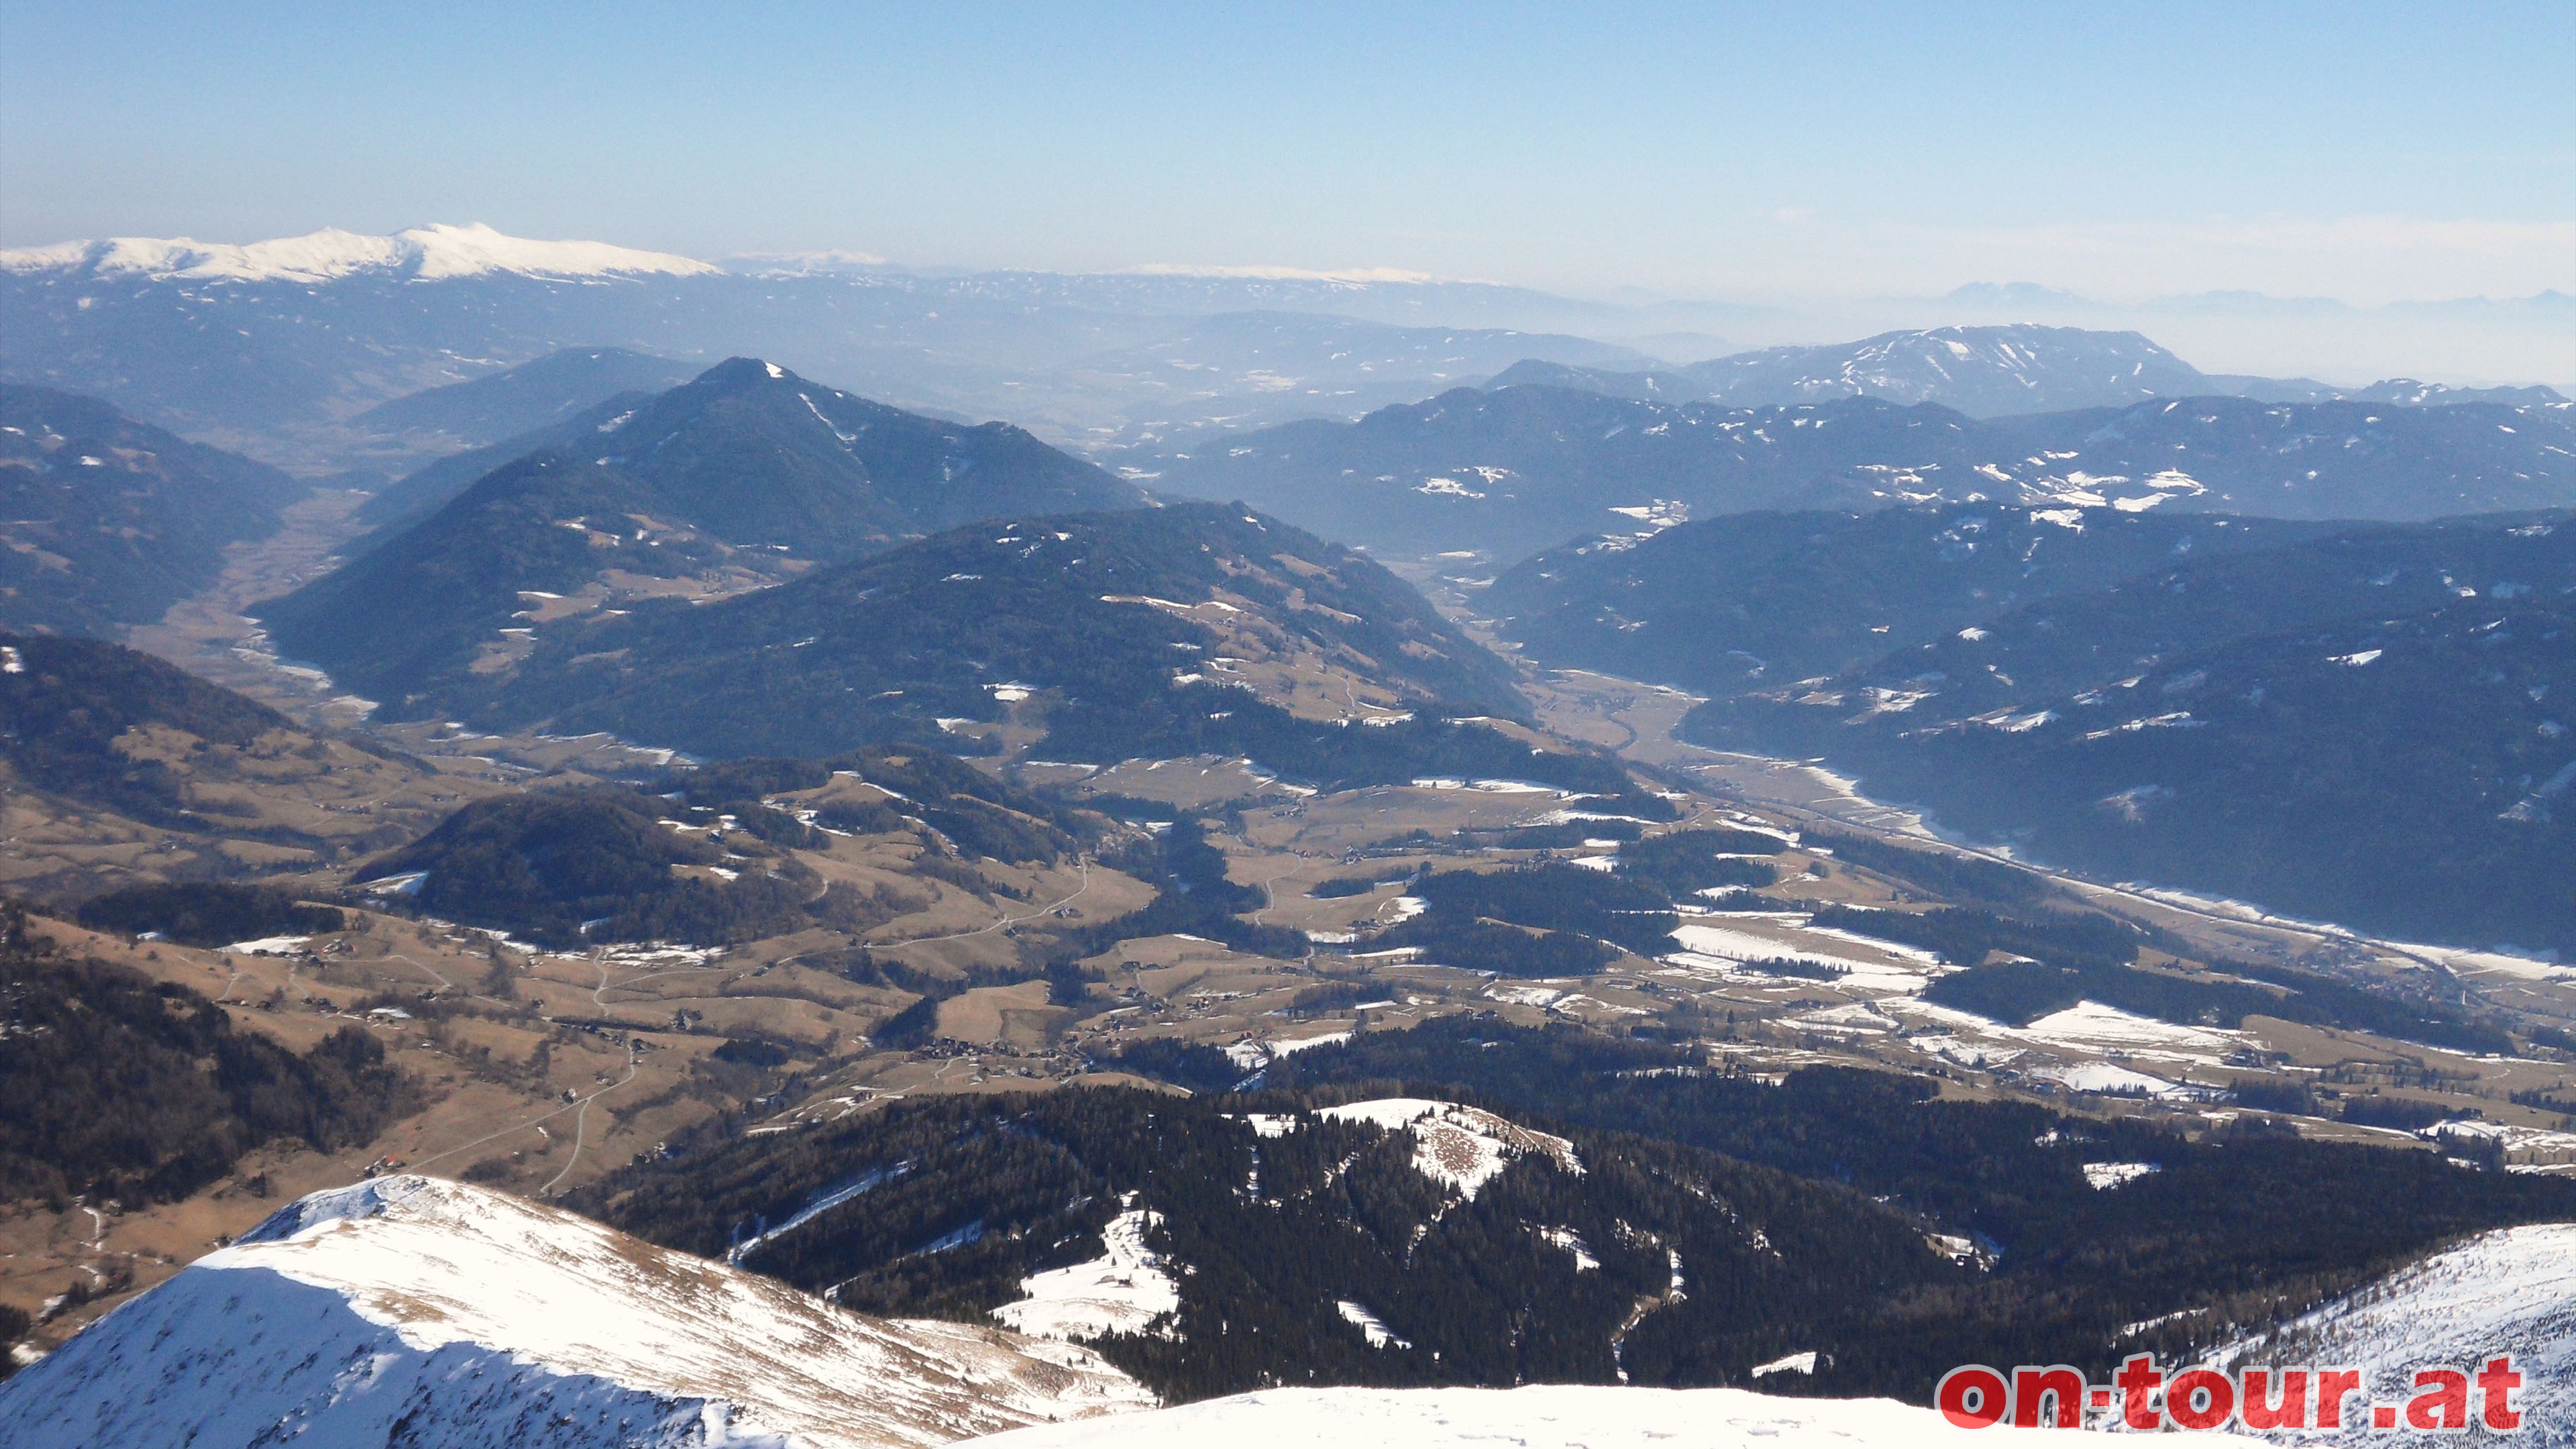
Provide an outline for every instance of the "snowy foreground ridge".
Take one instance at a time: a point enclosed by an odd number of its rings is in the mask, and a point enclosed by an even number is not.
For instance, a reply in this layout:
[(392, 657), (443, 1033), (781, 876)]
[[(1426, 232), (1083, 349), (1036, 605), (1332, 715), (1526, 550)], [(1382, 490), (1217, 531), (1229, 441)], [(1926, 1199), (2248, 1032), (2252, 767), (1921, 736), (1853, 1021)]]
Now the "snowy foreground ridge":
[(455, 1182), (403, 1175), (312, 1195), (105, 1318), (0, 1388), (0, 1443), (18, 1449), (164, 1445), (435, 1446), (451, 1449), (607, 1449), (613, 1445), (849, 1448), (941, 1444), (1030, 1424), (1152, 1407), (1153, 1395), (1086, 1349), (962, 1324), (867, 1319), (748, 1272), (655, 1247), (574, 1215)]
[(2511, 1353), (2525, 1382), (2517, 1403), (2525, 1417), (2520, 1442), (2552, 1445), (2576, 1443), (2576, 1224), (2558, 1223), (2493, 1230), (2404, 1268), (2267, 1334), (2242, 1341), (2212, 1356), (2227, 1364), (2351, 1363), (2366, 1366), (2371, 1376), (2368, 1386), (2383, 1402), (2403, 1397), (2408, 1367), (2450, 1366), (2469, 1370), (2496, 1353)]
[[(1737, 1389), (1666, 1390), (1567, 1385), (1496, 1389), (1288, 1389), (1264, 1391), (1112, 1420), (1035, 1427), (975, 1441), (972, 1449), (1404, 1449), (1863, 1449), (1909, 1449), (2074, 1439), (2080, 1430), (2044, 1436), (2005, 1429), (1975, 1431), (1953, 1428), (1937, 1412), (1884, 1399), (1827, 1400), (1772, 1397)], [(2255, 1440), (2219, 1434), (2174, 1434), (2154, 1441), (2179, 1445), (2256, 1444)]]

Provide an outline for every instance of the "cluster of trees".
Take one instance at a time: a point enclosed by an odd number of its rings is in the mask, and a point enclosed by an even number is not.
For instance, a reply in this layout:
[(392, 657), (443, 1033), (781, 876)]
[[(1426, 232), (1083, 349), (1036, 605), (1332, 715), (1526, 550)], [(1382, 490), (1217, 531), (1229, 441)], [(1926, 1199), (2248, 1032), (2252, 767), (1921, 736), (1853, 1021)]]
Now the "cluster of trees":
[(1310, 897), (1320, 899), (1338, 899), (1367, 894), (1385, 885), (1410, 879), (1415, 872), (1409, 869), (1388, 873), (1332, 878), (1318, 883), (1307, 893)]
[(338, 908), (301, 901), (295, 892), (279, 887), (203, 882), (134, 885), (88, 900), (76, 912), (79, 923), (96, 929), (138, 934), (157, 932), (177, 943), (206, 948), (274, 936), (326, 934), (345, 929), (347, 916)]
[(1516, 850), (1569, 849), (1583, 845), (1587, 840), (1604, 839), (1626, 842), (1639, 839), (1643, 828), (1637, 821), (1622, 819), (1568, 821), (1560, 824), (1527, 825), (1495, 829), (1461, 829), (1452, 837), (1458, 844), (1471, 847)]
[(1072, 932), (1061, 951), (1078, 956), (1106, 948), (1120, 940), (1164, 934), (1192, 934), (1221, 942), (1234, 949), (1289, 960), (1302, 959), (1311, 948), (1302, 931), (1252, 921), (1244, 915), (1266, 905), (1263, 890), (1228, 880), (1223, 852), (1207, 841), (1205, 823), (1185, 815), (1157, 834), (1150, 849), (1119, 858), (1112, 863), (1155, 884), (1157, 897), (1140, 910)]
[[(492, 798), (463, 806), (422, 839), (370, 862), (356, 877), (362, 881), (421, 871), (428, 873), (410, 899), (424, 910), (565, 949), (597, 941), (666, 939), (716, 945), (776, 934), (806, 925), (811, 871), (743, 830), (721, 843), (667, 826), (671, 802), (629, 788), (604, 786)], [(740, 872), (732, 881), (673, 873), (673, 866), (724, 864)]]
[(1629, 879), (1678, 900), (1715, 887), (1765, 888), (1778, 880), (1778, 869), (1768, 862), (1740, 857), (1775, 855), (1784, 845), (1779, 837), (1761, 832), (1727, 828), (1703, 828), (1670, 832), (1624, 845), (1619, 855), (1619, 871)]
[(247, 1151), (283, 1137), (329, 1152), (365, 1142), (419, 1105), (415, 1083), (385, 1060), (381, 1044), (359, 1027), (345, 1027), (300, 1055), (257, 1033), (235, 1029), (222, 1007), (180, 986), (158, 983), (128, 968), (63, 953), (32, 931), (22, 906), (0, 906), (0, 1102), (0, 1202), (43, 1201), (58, 1209), (77, 1193), (136, 1203), (177, 1200), (220, 1177)]
[(1175, 1037), (1156, 1037), (1124, 1044), (1115, 1049), (1104, 1063), (1114, 1068), (1176, 1085), (1195, 1093), (1223, 1092), (1234, 1086), (1248, 1074), (1223, 1051), (1212, 1046)]
[(15, 1356), (6, 1350), (23, 1338), (33, 1325), (33, 1317), (13, 1305), (0, 1304), (0, 1381), (4, 1381), (20, 1368)]
[(1982, 901), (2014, 907), (2034, 907), (2054, 891), (2043, 874), (1986, 858), (1955, 852), (1908, 848), (1878, 837), (1836, 832), (1809, 836), (1807, 842), (1830, 849), (1835, 858), (1876, 871), (1940, 899)]
[(1918, 913), (1830, 905), (1816, 911), (1812, 923), (1931, 950), (1953, 965), (1977, 967), (1993, 954), (2034, 959), (2070, 967), (2117, 966), (2134, 961), (2147, 938), (2138, 929), (2111, 917), (2092, 914), (2051, 914), (2035, 918), (2007, 916), (1973, 907), (1946, 907)]
[(1646, 957), (1672, 948), (1672, 929), (1681, 921), (1662, 892), (1622, 875), (1555, 860), (1494, 871), (1436, 871), (1414, 883), (1413, 892), (1427, 902), (1426, 912), (1380, 934), (1378, 944), (1435, 949), (1435, 941), (1466, 941), (1480, 923), (1499, 923), (1579, 936), (1606, 941)]

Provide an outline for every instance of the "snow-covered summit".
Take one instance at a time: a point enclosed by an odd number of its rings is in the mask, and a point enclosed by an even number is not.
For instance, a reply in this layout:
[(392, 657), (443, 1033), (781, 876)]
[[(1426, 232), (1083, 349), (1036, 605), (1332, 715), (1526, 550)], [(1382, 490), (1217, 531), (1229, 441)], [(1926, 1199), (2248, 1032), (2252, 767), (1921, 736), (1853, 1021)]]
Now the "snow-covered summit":
[(0, 251), (0, 273), (209, 282), (279, 282), (320, 284), (361, 274), (427, 282), (505, 274), (534, 278), (572, 280), (651, 275), (689, 276), (719, 273), (719, 267), (689, 258), (581, 240), (538, 240), (508, 236), (482, 224), (463, 226), (436, 224), (376, 237), (331, 228), (302, 236), (239, 244), (199, 242), (193, 239), (113, 238)]
[(457, 1446), (812, 1446), (817, 1449), (936, 1444), (1020, 1426), (1153, 1406), (1152, 1394), (1087, 1350), (972, 1325), (867, 1319), (753, 1274), (652, 1246), (572, 1214), (455, 1182), (404, 1175), (312, 1195), (106, 1317), (0, 1389), (0, 1441), (20, 1449), (78, 1445), (190, 1443), (205, 1449), (287, 1440), (312, 1445), (415, 1443)]

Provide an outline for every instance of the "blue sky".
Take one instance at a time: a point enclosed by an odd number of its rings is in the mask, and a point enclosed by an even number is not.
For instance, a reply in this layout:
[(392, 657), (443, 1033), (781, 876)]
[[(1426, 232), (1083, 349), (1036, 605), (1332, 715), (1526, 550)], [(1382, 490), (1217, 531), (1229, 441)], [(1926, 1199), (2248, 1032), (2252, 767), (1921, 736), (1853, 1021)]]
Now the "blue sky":
[(590, 237), (699, 255), (845, 248), (920, 266), (1110, 268), (1159, 263), (1401, 268), (1609, 296), (1921, 295), (1975, 280), (2027, 280), (2118, 298), (2237, 288), (2365, 302), (2576, 287), (2576, 4), (2393, 5), (1165, 6), (148, 5), (0, 0), (0, 245), (126, 233), (240, 241), (334, 226), (380, 232), (428, 221), (482, 221), (521, 235)]

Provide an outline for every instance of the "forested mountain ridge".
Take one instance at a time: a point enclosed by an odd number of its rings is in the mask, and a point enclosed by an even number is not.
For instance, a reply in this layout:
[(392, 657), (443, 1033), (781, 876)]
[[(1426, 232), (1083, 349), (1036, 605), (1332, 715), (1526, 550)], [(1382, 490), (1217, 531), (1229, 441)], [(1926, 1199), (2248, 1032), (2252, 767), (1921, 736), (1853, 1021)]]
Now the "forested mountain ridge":
[(40, 387), (0, 384), (0, 536), (0, 627), (88, 633), (157, 620), (170, 605), (212, 583), (222, 568), (225, 545), (266, 536), (279, 526), (279, 509), (308, 492), (310, 486), (262, 463), (197, 444), (123, 415), (105, 402)]
[(177, 775), (160, 761), (128, 754), (119, 746), (132, 731), (169, 727), (213, 746), (247, 747), (269, 732), (290, 729), (290, 722), (275, 710), (198, 678), (154, 657), (101, 641), (0, 634), (0, 755), (16, 782), (98, 804), (151, 823), (173, 824), (188, 811)]
[(2033, 599), (2100, 588), (2105, 582), (2216, 555), (2267, 549), (2317, 534), (2329, 524), (2091, 508), (2069, 515), (1973, 506), (1895, 507), (1860, 513), (1752, 512), (1681, 524), (1641, 541), (1596, 540), (1548, 550), (1507, 569), (1477, 602), (1535, 657), (1721, 694), (1843, 672), (1943, 638)]
[(1683, 737), (1711, 746), (1829, 760), (1879, 794), (1929, 804), (1948, 825), (2089, 870), (2218, 892), (2382, 931), (2449, 941), (2547, 946), (2576, 941), (2563, 794), (2576, 749), (2567, 743), (2576, 532), (2567, 513), (2473, 517), (2432, 523), (2326, 525), (2198, 516), (1973, 507), (1842, 515), (1759, 515), (1689, 524), (1627, 549), (1567, 549), (1539, 557), (1498, 583), (1492, 599), (1537, 660), (1675, 683), (1713, 696), (1683, 722)]
[[(970, 736), (1023, 710), (1044, 726), (1050, 755), (1094, 759), (1237, 751), (1294, 772), (1317, 756), (1383, 758), (1385, 771), (1440, 772), (1420, 751), (1431, 736), (1458, 732), (1429, 715), (1526, 717), (1507, 665), (1459, 633), (1413, 590), (1364, 556), (1229, 505), (1199, 505), (994, 520), (814, 573), (778, 588), (698, 608), (666, 605), (544, 636), (528, 661), (472, 699), (477, 718), (563, 730), (603, 729), (708, 755), (828, 753), (887, 739)], [(1494, 734), (1484, 774), (1534, 754)]]
[(478, 667), (487, 671), (523, 651), (528, 631), (546, 620), (666, 594), (713, 596), (772, 583), (816, 562), (851, 558), (968, 519), (1030, 509), (1053, 511), (1127, 504), (1138, 499), (1133, 488), (1002, 423), (969, 428), (903, 412), (806, 382), (774, 365), (738, 357), (637, 408), (496, 469), (435, 512), (290, 595), (260, 607), (273, 636), (288, 654), (320, 663), (346, 685), (407, 715)]
[(1416, 405), (1385, 408), (1355, 422), (1308, 421), (1242, 435), (1220, 450), (1162, 460), (1152, 486), (1193, 496), (1239, 498), (1303, 526), (1371, 548), (1408, 554), (1477, 550), (1504, 561), (1576, 539), (1740, 511), (1988, 502), (2050, 511), (2091, 508), (2236, 513), (2300, 519), (2427, 519), (2465, 513), (2569, 506), (2576, 490), (2576, 405), (2406, 407), (2358, 402), (2276, 403), (2201, 397), (1981, 421), (1933, 403), (1902, 405), (1867, 396), (1750, 407), (1611, 396), (1549, 385), (1456, 390)]
[(413, 832), (415, 820), (443, 815), (460, 790), (423, 763), (368, 741), (311, 733), (271, 707), (191, 674), (157, 657), (99, 640), (0, 633), (0, 792), (31, 839), (78, 842), (78, 848), (33, 851), (16, 859), (10, 888), (75, 901), (139, 881), (226, 879), (296, 864), (323, 864), (385, 848)]
[[(2289, 1304), (2458, 1232), (2566, 1212), (2566, 1183), (2459, 1172), (2434, 1156), (2252, 1137), (2198, 1143), (2141, 1123), (2068, 1118), (2031, 1105), (1937, 1099), (1929, 1084), (1889, 1074), (1809, 1068), (1776, 1085), (1706, 1072), (1695, 1053), (1560, 1029), (1539, 1032), (1457, 1017), (1302, 1053), (1269, 1069), (1267, 1089), (1184, 1098), (1116, 1090), (922, 1101), (788, 1134), (698, 1143), (604, 1179), (580, 1203), (640, 1237), (735, 1261), (868, 1311), (1004, 1320), (1057, 1269), (1124, 1267), (1126, 1289), (1073, 1328), (1151, 1385), (1184, 1399), (1276, 1382), (1749, 1384), (1754, 1368), (1813, 1351), (1812, 1369), (1762, 1382), (1771, 1391), (1922, 1398), (1946, 1366), (2018, 1355), (2111, 1365), (2124, 1349), (2183, 1346), (2208, 1303)], [(2106, 1160), (2156, 1163), (2158, 1172), (2108, 1192), (2084, 1168)], [(2329, 1183), (2339, 1206), (2302, 1217), (2282, 1205)]]
[(460, 451), (418, 468), (376, 491), (351, 517), (373, 530), (346, 546), (349, 553), (368, 550), (394, 538), (506, 464), (541, 451), (558, 450), (579, 455), (585, 442), (610, 431), (652, 400), (654, 393), (623, 391), (567, 418), (558, 419), (492, 443)]
[[(923, 1101), (783, 1142), (730, 1142), (673, 1167), (643, 1168), (607, 1180), (585, 1204), (639, 1237), (737, 1261), (863, 1311), (992, 1321), (1031, 1274), (1100, 1257), (1103, 1231), (1143, 1233), (1152, 1250), (1143, 1272), (1178, 1288), (1168, 1319), (1141, 1312), (1097, 1346), (1162, 1393), (1188, 1399), (1289, 1379), (1321, 1383), (1722, 1382), (1866, 1317), (1880, 1298), (1941, 1289), (1973, 1275), (1937, 1254), (1914, 1223), (1843, 1190), (1690, 1150), (1599, 1133), (1568, 1142), (1429, 1100), (1299, 1112), (1294, 1101), (1193, 1099), (1113, 1089), (1034, 1096)], [(802, 1211), (856, 1182), (871, 1184), (820, 1213)]]

